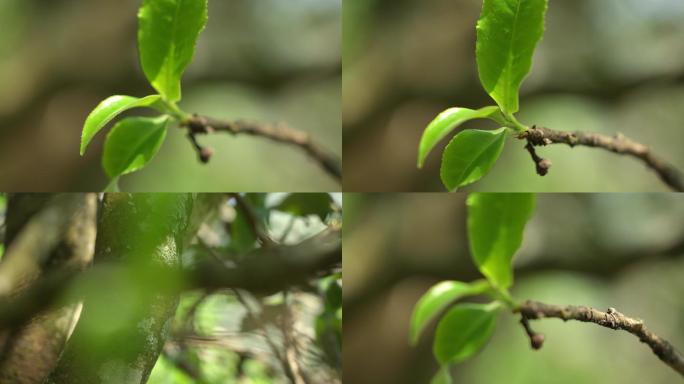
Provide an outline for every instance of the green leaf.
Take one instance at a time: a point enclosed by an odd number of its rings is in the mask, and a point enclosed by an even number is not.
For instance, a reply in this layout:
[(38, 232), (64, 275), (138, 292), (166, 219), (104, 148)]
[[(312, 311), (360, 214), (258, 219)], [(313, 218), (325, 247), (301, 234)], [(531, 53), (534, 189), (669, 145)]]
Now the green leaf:
[(432, 379), (430, 383), (433, 384), (451, 384), (453, 383), (451, 375), (449, 369), (449, 365), (445, 365), (440, 368), (440, 370), (435, 375)]
[(457, 363), (469, 358), (482, 348), (490, 338), (495, 325), (497, 311), (501, 306), (497, 303), (489, 304), (459, 304), (455, 306), (442, 318), (438, 325), (435, 336), (433, 348), (433, 352), (438, 361), (443, 365)]
[(207, 0), (144, 0), (138, 15), (139, 23), (138, 40), (141, 62), (144, 73), (151, 84), (167, 101), (174, 102), (180, 100), (181, 96), (180, 80), (184, 71), (193, 58), (196, 42), (207, 21)]
[(502, 124), (506, 123), (500, 117), (500, 111), (498, 107), (490, 106), (475, 110), (464, 108), (451, 108), (444, 111), (437, 116), (426, 128), (420, 141), (418, 159), (418, 167), (422, 168), (426, 157), (438, 142), (463, 123), (478, 118), (490, 118)]
[(518, 93), (522, 82), (530, 70), (535, 47), (543, 35), (544, 29), (544, 18), (548, 4), (547, 0), (485, 0), (477, 27), (477, 37), (476, 52), (480, 81), (485, 89), (506, 114), (512, 114), (518, 111), (519, 107)]
[(90, 113), (85, 122), (82, 133), (80, 152), (81, 157), (84, 154), (88, 145), (96, 134), (109, 122), (118, 115), (125, 111), (133, 108), (150, 106), (160, 100), (160, 95), (152, 95), (142, 98), (120, 95), (116, 95), (108, 98), (103, 101)]
[(443, 310), (448, 306), (455, 301), (465, 297), (481, 294), (489, 288), (489, 284), (485, 281), (480, 280), (472, 283), (467, 283), (456, 281), (444, 281), (437, 284), (425, 293), (417, 303), (412, 314), (410, 329), (410, 343), (414, 345), (417, 344), (420, 335), (430, 321), (436, 317)]
[(454, 191), (461, 187), (477, 181), (487, 174), (498, 159), (504, 147), (506, 135), (506, 127), (494, 131), (466, 130), (461, 132), (453, 138), (444, 150), (440, 174), (443, 183), (449, 191)]
[(329, 193), (294, 193), (288, 195), (283, 201), (274, 208), (276, 210), (289, 213), (295, 216), (302, 216), (317, 215), (323, 222), (332, 209), (333, 200)]
[(103, 157), (103, 166), (108, 176), (112, 178), (139, 170), (145, 166), (157, 153), (166, 136), (169, 118), (165, 116), (155, 118), (128, 118), (117, 123), (108, 135), (105, 143)]
[(513, 256), (522, 243), (524, 229), (527, 222), (532, 216), (535, 205), (535, 194), (497, 193), (476, 193), (469, 196), (467, 201), (468, 209), (467, 226), (471, 252), (474, 261), (483, 275), (487, 277), (494, 286), (505, 289), (511, 286), (513, 281), (513, 272), (511, 263)]

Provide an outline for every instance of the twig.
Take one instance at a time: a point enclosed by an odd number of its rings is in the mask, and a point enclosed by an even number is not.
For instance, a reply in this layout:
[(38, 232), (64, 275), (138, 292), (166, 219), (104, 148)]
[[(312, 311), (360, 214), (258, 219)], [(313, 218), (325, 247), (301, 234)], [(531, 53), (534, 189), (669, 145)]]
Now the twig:
[(265, 246), (272, 246), (276, 243), (271, 239), (266, 230), (263, 226), (252, 206), (238, 193), (230, 193), (229, 196), (234, 199), (235, 199), (238, 209), (244, 214), (248, 224), (255, 237)]
[[(525, 324), (527, 320), (533, 320), (545, 318), (558, 318), (565, 321), (572, 320), (594, 323), (598, 325), (616, 330), (624, 330), (638, 337), (640, 341), (648, 345), (658, 358), (684, 377), (684, 357), (678, 353), (672, 344), (647, 329), (642, 320), (628, 317), (612, 308), (604, 312), (585, 306), (563, 306), (551, 305), (533, 301), (526, 301), (515, 310), (522, 315)], [(537, 334), (526, 326), (528, 336)]]
[(286, 227), (282, 233), (278, 241), (280, 243), (285, 243), (294, 226), (294, 224), (296, 220), (296, 216), (292, 215), (294, 216), (291, 216)]
[(536, 350), (540, 349), (543, 345), (545, 338), (543, 334), (535, 332), (531, 327), (527, 318), (522, 315), (520, 322), (526, 332), (530, 340), (531, 347)]
[(537, 174), (541, 176), (545, 176), (548, 172), (552, 164), (550, 160), (542, 158), (537, 155), (534, 145), (528, 140), (527, 144), (525, 148), (527, 149), (536, 165), (536, 170)]
[[(632, 156), (643, 161), (648, 166), (659, 175), (660, 179), (672, 189), (680, 192), (684, 191), (684, 179), (680, 171), (658, 157), (646, 146), (621, 135), (611, 136), (595, 133), (558, 131), (543, 127), (534, 126), (518, 136), (528, 141), (528, 146), (545, 146), (551, 144), (566, 144), (571, 147), (582, 146), (601, 148), (616, 153)], [(539, 170), (539, 162), (535, 161)]]
[(298, 352), (295, 339), (292, 334), (294, 330), (295, 322), (292, 316), (290, 307), (288, 290), (287, 289), (283, 291), (285, 305), (283, 311), (284, 312), (280, 322), (279, 321), (282, 334), (286, 360), (294, 378), (293, 384), (307, 384), (307, 381), (298, 360)]
[(288, 144), (299, 147), (313, 159), (331, 176), (341, 183), (342, 178), (342, 168), (340, 160), (335, 156), (314, 142), (307, 133), (282, 125), (244, 122), (245, 121), (227, 121), (214, 119), (197, 115), (193, 115), (181, 122), (181, 128), (188, 128), (188, 135), (202, 162), (207, 163), (213, 153), (213, 149), (201, 147), (194, 136), (201, 134), (209, 134), (217, 132), (222, 132), (234, 135), (242, 134), (265, 137), (276, 142)]
[[(271, 350), (276, 359), (279, 361), (284, 373), (292, 383), (299, 384), (290, 364), (289, 364), (286, 356), (280, 350), (273, 339), (269, 335), (267, 329), (263, 328), (261, 334)], [(256, 324), (260, 324), (262, 319), (252, 309), (249, 304), (238, 289), (231, 289), (234, 293), (236, 298), (245, 309), (247, 313), (248, 318)]]

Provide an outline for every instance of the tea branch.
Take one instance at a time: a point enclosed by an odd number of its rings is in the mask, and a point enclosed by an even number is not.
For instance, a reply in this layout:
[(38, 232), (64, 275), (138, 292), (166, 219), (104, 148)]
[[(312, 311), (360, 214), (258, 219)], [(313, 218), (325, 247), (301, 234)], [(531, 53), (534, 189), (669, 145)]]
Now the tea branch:
[(642, 161), (655, 172), (657, 173), (661, 180), (673, 190), (680, 192), (684, 191), (684, 179), (680, 171), (654, 154), (652, 150), (647, 146), (630, 139), (620, 134), (613, 136), (594, 133), (558, 131), (543, 127), (535, 126), (519, 134), (518, 139), (527, 140), (526, 148), (530, 153), (535, 164), (538, 175), (545, 176), (551, 166), (551, 162), (538, 156), (535, 151), (535, 147), (553, 144), (566, 144), (572, 147), (581, 146), (601, 148), (615, 153), (634, 157)]
[(542, 347), (544, 340), (544, 336), (533, 331), (529, 325), (529, 320), (536, 320), (546, 318), (558, 318), (564, 321), (573, 320), (592, 323), (615, 330), (624, 330), (638, 337), (640, 341), (648, 345), (655, 355), (662, 361), (684, 377), (684, 357), (674, 347), (671, 343), (647, 329), (642, 320), (628, 317), (611, 307), (605, 312), (584, 306), (557, 306), (529, 300), (520, 305), (514, 310), (522, 316), (521, 322), (527, 334), (534, 349), (538, 349)]
[(204, 163), (208, 162), (213, 154), (213, 150), (199, 144), (196, 138), (197, 135), (210, 134), (217, 132), (228, 133), (232, 135), (240, 135), (240, 134), (263, 137), (279, 143), (288, 144), (298, 147), (319, 164), (320, 167), (340, 183), (342, 179), (342, 166), (340, 160), (334, 155), (313, 141), (307, 133), (279, 124), (257, 123), (251, 122), (220, 120), (197, 115), (191, 115), (181, 121), (181, 128), (188, 128), (188, 138), (197, 152), (200, 160)]

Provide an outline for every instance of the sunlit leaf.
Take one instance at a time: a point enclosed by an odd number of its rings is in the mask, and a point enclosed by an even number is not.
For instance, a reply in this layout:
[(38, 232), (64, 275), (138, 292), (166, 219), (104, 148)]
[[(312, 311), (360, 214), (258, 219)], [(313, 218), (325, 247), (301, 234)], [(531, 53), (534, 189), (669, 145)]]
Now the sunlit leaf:
[(535, 194), (519, 193), (474, 193), (469, 196), (467, 201), (468, 209), (467, 227), (472, 257), (482, 274), (486, 276), (493, 285), (505, 289), (511, 286), (513, 281), (512, 259), (522, 242), (525, 225), (532, 215), (535, 207)]
[(167, 100), (173, 102), (180, 100), (181, 96), (180, 81), (183, 73), (193, 58), (196, 42), (207, 21), (207, 0), (144, 0), (138, 16), (139, 20), (138, 40), (141, 62), (145, 75), (154, 88)]
[(83, 155), (92, 139), (104, 126), (121, 113), (125, 111), (133, 108), (150, 106), (160, 100), (160, 96), (156, 95), (152, 95), (142, 98), (118, 95), (109, 97), (103, 101), (90, 113), (85, 122), (82, 132), (81, 144), (80, 149), (80, 154)]
[(486, 290), (490, 285), (485, 281), (479, 281), (471, 283), (467, 283), (456, 281), (444, 281), (437, 284), (428, 290), (417, 303), (412, 314), (410, 329), (410, 340), (411, 344), (416, 344), (422, 332), (429, 323), (447, 307), (455, 301), (468, 296), (478, 295)]
[(156, 155), (166, 136), (167, 131), (168, 117), (163, 116), (158, 118), (131, 118), (125, 119), (116, 124), (107, 137), (105, 144), (102, 162), (107, 175), (111, 178), (137, 171), (142, 168)]
[(481, 349), (490, 338), (495, 326), (498, 304), (458, 304), (448, 311), (440, 321), (436, 330), (433, 348), (434, 355), (442, 365), (457, 363), (469, 358)]
[(443, 183), (448, 190), (452, 191), (477, 181), (487, 174), (497, 161), (504, 147), (507, 129), (503, 128), (494, 131), (464, 130), (454, 137), (444, 150), (440, 174)]
[(423, 166), (425, 159), (436, 144), (460, 125), (467, 121), (479, 118), (490, 118), (502, 124), (505, 122), (499, 117), (500, 113), (499, 108), (495, 106), (491, 106), (475, 110), (464, 108), (451, 108), (446, 110), (441, 113), (428, 125), (423, 134), (419, 145), (418, 164), (419, 169)]
[(519, 108), (519, 101), (518, 96), (520, 85), (530, 70), (535, 47), (543, 35), (544, 29), (544, 18), (548, 5), (547, 0), (484, 0), (482, 11), (477, 27), (477, 36), (476, 53), (480, 80), (484, 88), (497, 103), (505, 113), (510, 114), (517, 112)]

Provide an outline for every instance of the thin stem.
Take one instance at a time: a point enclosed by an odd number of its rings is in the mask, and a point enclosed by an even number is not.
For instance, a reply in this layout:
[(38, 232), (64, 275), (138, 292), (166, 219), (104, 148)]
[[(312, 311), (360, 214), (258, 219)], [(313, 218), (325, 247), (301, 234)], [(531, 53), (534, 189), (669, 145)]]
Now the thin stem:
[(119, 180), (118, 176), (114, 178), (110, 180), (110, 181), (105, 188), (103, 192), (120, 192), (119, 183), (118, 185)]
[[(656, 356), (662, 361), (684, 377), (684, 357), (674, 347), (671, 343), (647, 329), (642, 320), (628, 317), (611, 307), (605, 312), (584, 306), (557, 306), (534, 301), (526, 301), (515, 308), (514, 312), (519, 312), (525, 321), (523, 327), (528, 320), (535, 320), (545, 318), (558, 318), (565, 321), (572, 320), (592, 323), (615, 330), (624, 330), (638, 337), (640, 341), (648, 345)], [(528, 335), (536, 335), (527, 325), (526, 330)]]
[(619, 154), (631, 156), (640, 160), (657, 173), (661, 180), (674, 191), (684, 192), (684, 178), (679, 170), (660, 158), (647, 146), (630, 139), (622, 135), (610, 136), (594, 133), (557, 131), (547, 128), (535, 126), (519, 134), (518, 139), (527, 140), (530, 146), (544, 146), (552, 144), (566, 144), (571, 147), (584, 146), (604, 149)]
[(313, 141), (307, 133), (279, 124), (250, 123), (241, 121), (230, 121), (218, 120), (196, 115), (187, 116), (180, 120), (182, 128), (187, 128), (191, 137), (202, 134), (209, 134), (217, 132), (228, 133), (234, 135), (247, 135), (263, 137), (279, 143), (287, 144), (298, 147), (312, 159), (316, 161), (323, 170), (340, 183), (342, 179), (342, 165), (339, 158)]

